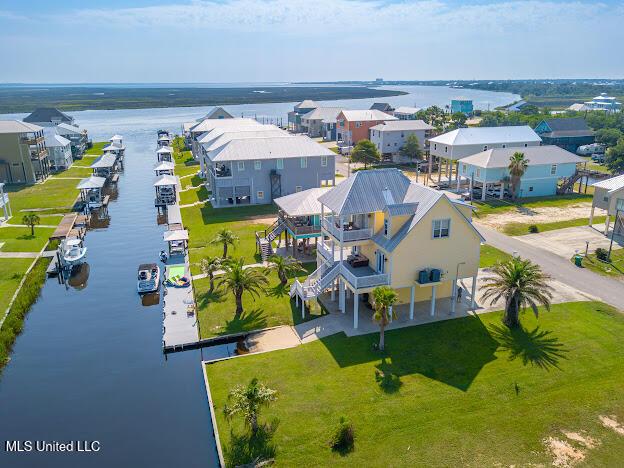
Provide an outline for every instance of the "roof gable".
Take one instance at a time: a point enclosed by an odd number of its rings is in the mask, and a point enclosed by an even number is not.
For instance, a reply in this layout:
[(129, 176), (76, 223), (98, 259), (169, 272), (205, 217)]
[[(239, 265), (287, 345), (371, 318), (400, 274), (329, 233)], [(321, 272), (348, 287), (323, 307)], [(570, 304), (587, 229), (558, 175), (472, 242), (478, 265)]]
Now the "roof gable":
[(55, 108), (49, 107), (41, 107), (35, 109), (32, 113), (23, 119), (24, 122), (34, 123), (41, 122), (48, 122), (57, 121), (67, 123), (71, 123), (74, 119), (68, 115), (61, 111)]
[(431, 142), (449, 145), (476, 145), (512, 143), (541, 142), (541, 139), (533, 129), (526, 125), (522, 126), (482, 127), (474, 127), (460, 128), (443, 134), (430, 139)]

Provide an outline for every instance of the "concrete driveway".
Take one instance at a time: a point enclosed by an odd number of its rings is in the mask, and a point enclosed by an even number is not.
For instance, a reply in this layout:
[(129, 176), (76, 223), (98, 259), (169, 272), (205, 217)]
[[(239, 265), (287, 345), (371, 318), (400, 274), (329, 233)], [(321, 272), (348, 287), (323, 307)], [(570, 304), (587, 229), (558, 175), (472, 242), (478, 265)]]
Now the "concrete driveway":
[[(586, 242), (589, 241), (589, 253), (594, 252), (596, 248), (600, 247), (609, 249), (610, 239), (603, 234), (605, 225), (601, 224), (592, 227), (586, 226), (573, 227), (514, 237), (516, 239), (529, 244), (546, 250), (564, 258), (569, 260), (577, 251), (582, 254), (586, 251)], [(613, 246), (614, 249), (624, 247), (624, 239), (616, 237)]]

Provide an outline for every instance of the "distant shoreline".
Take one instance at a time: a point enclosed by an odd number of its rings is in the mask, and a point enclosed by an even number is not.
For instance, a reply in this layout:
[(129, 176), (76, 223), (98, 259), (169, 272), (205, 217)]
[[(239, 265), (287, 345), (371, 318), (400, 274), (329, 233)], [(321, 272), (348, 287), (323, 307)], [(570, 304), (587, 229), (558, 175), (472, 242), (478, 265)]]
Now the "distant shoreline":
[(15, 86), (17, 85), (0, 86), (0, 113), (5, 114), (14, 113), (31, 112), (38, 107), (55, 107), (64, 111), (135, 109), (185, 107), (222, 106), (244, 104), (296, 102), (308, 99), (320, 101), (350, 99), (381, 98), (408, 94), (403, 91), (378, 89), (366, 86), (259, 86), (220, 88), (170, 86), (166, 87), (129, 87), (117, 86), (113, 87), (99, 86), (50, 86), (46, 90), (33, 85)]

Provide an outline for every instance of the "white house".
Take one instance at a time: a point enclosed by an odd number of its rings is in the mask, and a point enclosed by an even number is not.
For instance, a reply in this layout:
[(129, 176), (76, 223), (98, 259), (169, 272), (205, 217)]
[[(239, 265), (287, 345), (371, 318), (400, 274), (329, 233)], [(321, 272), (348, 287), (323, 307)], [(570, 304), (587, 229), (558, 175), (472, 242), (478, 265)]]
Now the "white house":
[(334, 107), (317, 107), (317, 108), (301, 116), (301, 126), (306, 133), (311, 137), (316, 137), (320, 136), (327, 140), (335, 140), (336, 136), (336, 124), (338, 116), (342, 110), (342, 108)]
[(53, 170), (58, 171), (67, 169), (73, 164), (71, 141), (59, 135), (52, 129), (44, 131), (45, 139), (45, 143), (48, 150), (48, 155), (52, 171)]
[(404, 145), (407, 139), (410, 135), (414, 135), (418, 138), (421, 148), (424, 148), (425, 143), (434, 127), (421, 120), (395, 120), (381, 123), (370, 128), (370, 139), (382, 154), (397, 154)]
[(612, 216), (615, 217), (614, 229), (616, 234), (620, 235), (624, 235), (624, 175), (620, 175), (615, 177), (600, 181), (593, 184), (594, 190), (594, 194), (592, 204), (592, 208), (589, 221), (590, 227), (593, 223), (594, 211), (596, 207), (607, 210), (607, 216), (605, 224), (605, 235), (608, 235)]
[(422, 109), (415, 107), (401, 106), (394, 109), (393, 115), (400, 120), (416, 120), (416, 114)]

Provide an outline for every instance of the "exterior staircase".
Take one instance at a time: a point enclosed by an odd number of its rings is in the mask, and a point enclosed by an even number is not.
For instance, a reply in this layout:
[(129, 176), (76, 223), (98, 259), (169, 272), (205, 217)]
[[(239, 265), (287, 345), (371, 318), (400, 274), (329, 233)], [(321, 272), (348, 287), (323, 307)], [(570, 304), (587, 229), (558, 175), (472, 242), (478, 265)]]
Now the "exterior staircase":
[(267, 261), (270, 256), (274, 254), (272, 246), (272, 242), (284, 231), (285, 227), (284, 223), (279, 218), (268, 228), (264, 231), (255, 232), (256, 238), (256, 243), (262, 259), (263, 261)]
[(324, 263), (308, 276), (302, 284), (297, 278), (290, 288), (290, 297), (297, 295), (304, 300), (315, 298), (331, 285), (332, 281), (336, 278), (340, 270), (340, 262), (335, 262), (331, 265)]

